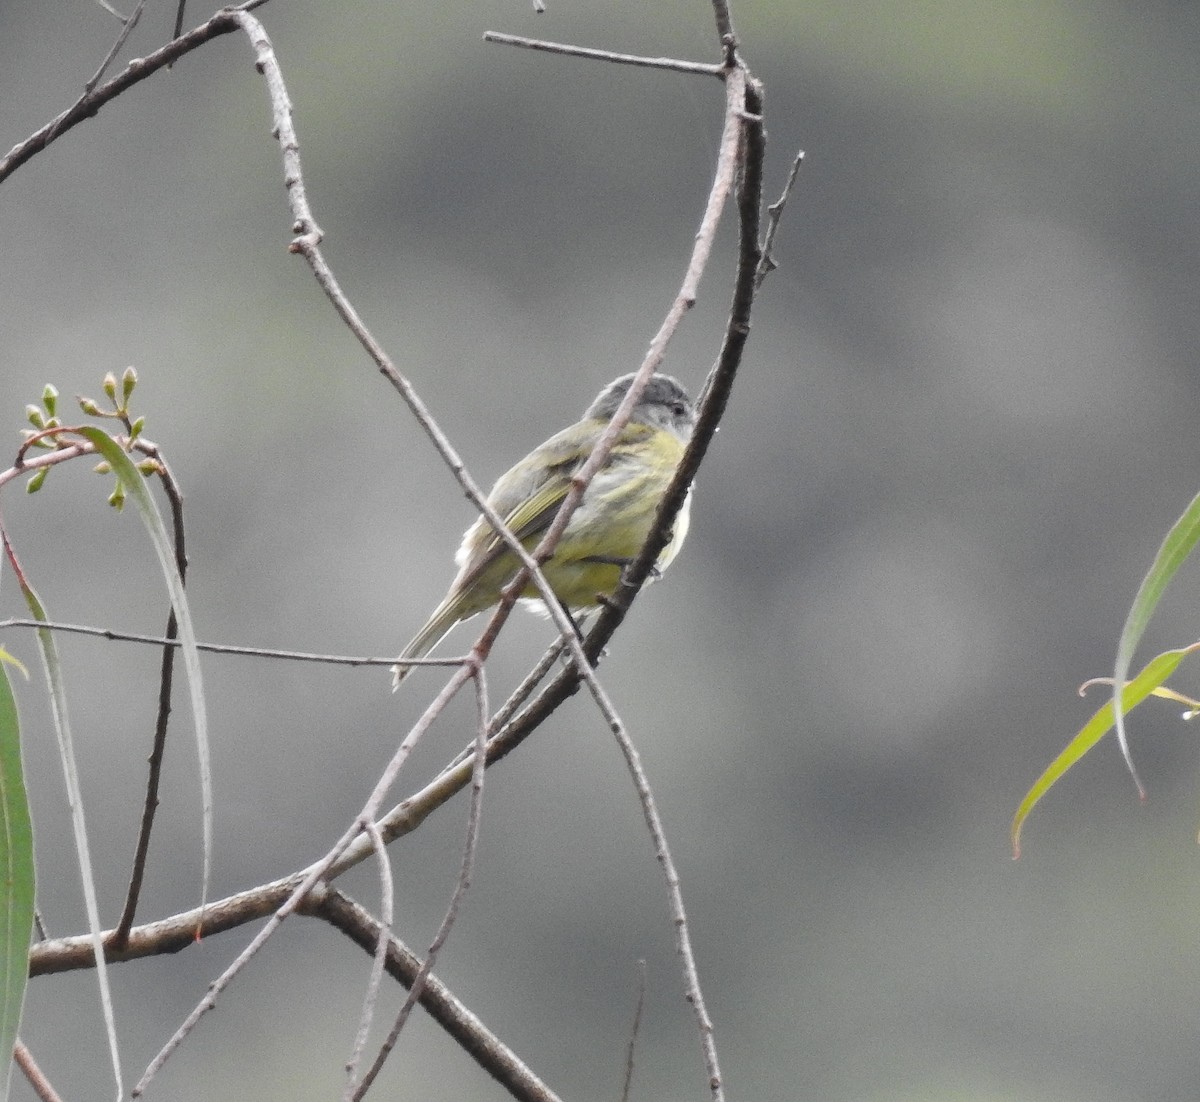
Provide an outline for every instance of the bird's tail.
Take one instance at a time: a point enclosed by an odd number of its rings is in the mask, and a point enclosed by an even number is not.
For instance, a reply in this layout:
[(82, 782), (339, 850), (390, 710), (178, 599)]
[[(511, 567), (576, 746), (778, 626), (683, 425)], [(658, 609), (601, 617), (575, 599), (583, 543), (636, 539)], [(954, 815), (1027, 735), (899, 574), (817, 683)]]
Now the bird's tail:
[(407, 660), (422, 658), (437, 646), (461, 618), (460, 601), (455, 593), (450, 593), (441, 603), (418, 633), (405, 647), (398, 656), (397, 665), (392, 667), (394, 692), (414, 667), (400, 664)]

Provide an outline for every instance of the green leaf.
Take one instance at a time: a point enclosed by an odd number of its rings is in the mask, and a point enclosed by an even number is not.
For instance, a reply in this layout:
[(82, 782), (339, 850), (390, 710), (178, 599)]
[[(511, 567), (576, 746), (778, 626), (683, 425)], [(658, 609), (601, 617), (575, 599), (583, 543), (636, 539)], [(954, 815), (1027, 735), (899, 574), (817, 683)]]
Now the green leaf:
[(4, 1054), (5, 1070), (0, 1082), (0, 1102), (6, 1102), (11, 1074), (11, 1055), (19, 1027), (28, 972), (28, 955), (33, 923), (35, 887), (32, 829), (23, 777), (18, 714), (4, 662), (0, 660), (0, 1053)]
[[(1010, 832), (1014, 859), (1020, 857), (1020, 838), (1023, 825), (1031, 810), (1050, 788), (1112, 728), (1114, 723), (1114, 703), (1110, 699), (1095, 713), (1088, 722), (1046, 769), (1023, 798), (1015, 815)], [(1166, 652), (1155, 657), (1119, 694), (1123, 712), (1128, 712), (1153, 693), (1173, 673), (1185, 656), (1200, 648), (1200, 643), (1188, 647)]]
[(163, 572), (170, 600), (178, 621), (180, 649), (188, 679), (199, 765), (202, 805), (203, 863), (201, 906), (207, 901), (212, 851), (212, 779), (205, 707), (199, 658), (191, 614), (182, 579), (176, 565), (172, 541), (147, 485), (128, 455), (112, 437), (96, 426), (82, 426), (77, 431), (91, 442), (110, 465), (125, 492), (134, 503), (149, 535)]
[[(1168, 583), (1200, 540), (1200, 495), (1197, 495), (1169, 531), (1158, 551), (1150, 569), (1142, 581), (1126, 619), (1118, 644), (1114, 666), (1113, 681), (1115, 703), (1117, 687), (1125, 684), (1136, 648)], [(1122, 715), (1119, 711), (1116, 718), (1117, 739), (1127, 766), (1143, 799), (1145, 791), (1136, 772), (1129, 749)]]
[[(51, 715), (59, 747), (78, 858), (90, 936), (97, 964), (97, 978), (118, 1097), (123, 1097), (124, 1089), (107, 963), (105, 959), (95, 884), (94, 869), (90, 856), (77, 764), (74, 752), (61, 665), (53, 632), (43, 626), (36, 632), (50, 695)], [(18, 569), (18, 583), (32, 617), (44, 623), (49, 619), (37, 593)]]

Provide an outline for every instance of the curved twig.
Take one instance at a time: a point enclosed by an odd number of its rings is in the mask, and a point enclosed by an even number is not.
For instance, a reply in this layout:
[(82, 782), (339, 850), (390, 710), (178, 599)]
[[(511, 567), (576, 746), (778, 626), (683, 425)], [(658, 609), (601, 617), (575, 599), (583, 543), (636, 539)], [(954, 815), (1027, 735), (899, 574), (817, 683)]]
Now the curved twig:
[(222, 9), (203, 24), (180, 36), (143, 58), (131, 60), (120, 74), (81, 97), (74, 104), (10, 150), (0, 161), (0, 182), (66, 132), (88, 118), (94, 117), (103, 106), (136, 84), (212, 39), (239, 29), (236, 14), (262, 6), (268, 0), (246, 0), (239, 7)]

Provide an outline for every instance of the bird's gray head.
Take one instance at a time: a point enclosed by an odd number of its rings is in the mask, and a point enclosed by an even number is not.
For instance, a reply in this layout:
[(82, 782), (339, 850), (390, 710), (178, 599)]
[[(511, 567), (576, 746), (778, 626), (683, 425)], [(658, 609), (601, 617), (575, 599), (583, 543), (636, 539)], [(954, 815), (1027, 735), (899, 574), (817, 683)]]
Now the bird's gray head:
[[(650, 379), (632, 413), (631, 422), (642, 423), (668, 431), (685, 441), (690, 438), (695, 422), (695, 412), (687, 393), (676, 379), (664, 374), (654, 374)], [(629, 373), (613, 381), (596, 398), (586, 410), (585, 419), (610, 420), (628, 392), (635, 376)]]

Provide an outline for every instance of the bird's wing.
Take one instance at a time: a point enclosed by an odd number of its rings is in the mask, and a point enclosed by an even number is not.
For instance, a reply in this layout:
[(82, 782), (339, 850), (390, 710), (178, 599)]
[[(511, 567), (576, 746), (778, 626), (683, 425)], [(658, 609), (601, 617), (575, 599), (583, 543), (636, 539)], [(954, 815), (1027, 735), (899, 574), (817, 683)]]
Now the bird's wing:
[[(500, 514), (511, 531), (528, 546), (529, 541), (547, 528), (569, 489), (572, 476), (590, 452), (590, 445), (581, 455), (578, 447), (560, 447), (557, 438), (552, 438), (539, 448), (542, 453), (536, 466), (541, 481), (536, 484), (505, 484), (515, 469), (499, 481), (488, 499)], [(454, 587), (460, 591), (468, 587), (510, 549), (482, 516), (468, 533), (464, 543), (465, 556), (460, 557), (461, 572)]]

